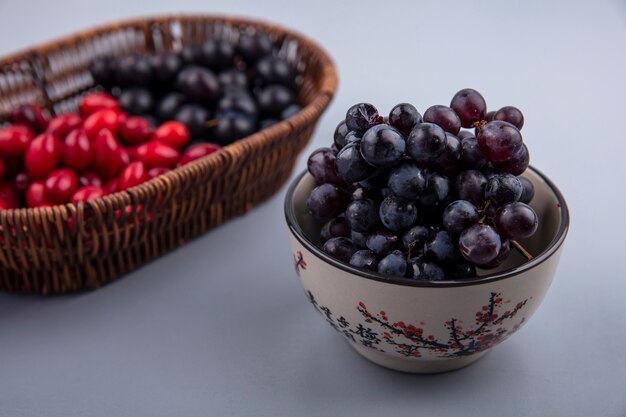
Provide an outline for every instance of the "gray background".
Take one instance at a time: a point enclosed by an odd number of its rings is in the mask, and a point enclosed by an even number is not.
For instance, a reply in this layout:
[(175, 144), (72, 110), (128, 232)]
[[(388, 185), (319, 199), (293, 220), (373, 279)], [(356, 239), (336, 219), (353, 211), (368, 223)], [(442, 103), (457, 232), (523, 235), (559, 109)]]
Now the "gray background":
[(441, 416), (626, 416), (626, 354), (625, 197), (626, 2), (620, 1), (554, 2), (488, 2), (242, 1), (28, 1), (0, 1), (0, 54), (7, 53), (78, 29), (124, 17), (167, 11), (210, 11), (254, 16), (278, 22), (311, 36), (325, 46), (335, 60), (342, 78), (337, 98), (324, 116), (306, 153), (330, 142), (333, 129), (351, 103), (369, 100), (385, 111), (398, 102), (410, 101), (423, 111), (430, 104), (447, 104), (457, 89), (472, 86), (484, 94), (491, 109), (513, 103), (525, 112), (524, 137), (532, 153), (532, 163), (556, 181), (568, 200), (572, 215), (571, 229), (555, 281), (540, 310), (524, 329), (472, 367), (438, 376), (412, 376), (385, 370), (363, 360), (319, 318), (304, 297), (293, 270), (282, 211), (284, 190), (244, 218), (239, 218), (113, 284), (93, 293), (48, 298), (0, 294), (0, 417), (39, 416), (300, 416), (432, 415)]

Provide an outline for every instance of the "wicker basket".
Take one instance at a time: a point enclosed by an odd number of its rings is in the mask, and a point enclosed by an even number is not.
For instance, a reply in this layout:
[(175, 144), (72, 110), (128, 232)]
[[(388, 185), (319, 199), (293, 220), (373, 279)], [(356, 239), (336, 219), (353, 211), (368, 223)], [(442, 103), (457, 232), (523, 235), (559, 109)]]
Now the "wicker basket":
[(47, 208), (0, 210), (0, 289), (7, 291), (48, 294), (96, 288), (179, 246), (235, 216), (243, 214), (278, 191), (291, 174), (296, 158), (309, 140), (318, 119), (329, 103), (336, 89), (337, 79), (333, 63), (323, 50), (307, 38), (277, 26), (247, 19), (202, 15), (173, 15), (125, 21), (82, 32), (0, 60), (0, 124), (6, 121), (9, 113), (21, 103), (37, 102), (53, 114), (74, 111), (81, 96), (94, 86), (87, 67), (95, 56), (178, 49), (187, 42), (198, 42), (217, 36), (236, 42), (241, 31), (259, 29), (269, 33), (280, 47), (280, 53), (295, 65), (303, 75), (298, 95), (303, 110), (289, 119), (252, 135), (206, 157), (133, 188), (79, 205), (69, 204)]

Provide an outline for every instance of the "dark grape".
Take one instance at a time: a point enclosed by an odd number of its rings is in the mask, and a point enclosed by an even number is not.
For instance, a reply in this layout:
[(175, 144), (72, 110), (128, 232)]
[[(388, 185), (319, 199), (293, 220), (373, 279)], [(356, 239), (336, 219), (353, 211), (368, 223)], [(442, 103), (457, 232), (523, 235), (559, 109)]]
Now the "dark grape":
[(445, 280), (446, 277), (443, 269), (433, 262), (429, 262), (425, 261), (418, 257), (415, 257), (408, 260), (408, 270), (407, 275), (411, 278), (418, 280), (433, 281), (440, 281)]
[(439, 231), (430, 238), (424, 245), (424, 254), (427, 259), (437, 262), (444, 263), (454, 260), (457, 253), (456, 250), (455, 243), (450, 234), (446, 231)]
[(336, 157), (330, 148), (321, 148), (311, 153), (307, 162), (307, 167), (310, 174), (320, 183), (332, 183), (339, 184), (343, 183), (342, 179), (338, 176), (336, 168)]
[(145, 88), (138, 87), (134, 88), (125, 89), (121, 94), (118, 101), (122, 109), (133, 115), (139, 115), (149, 113), (152, 109), (154, 105), (153, 97), (150, 91)]
[(352, 230), (350, 236), (351, 239), (358, 247), (366, 249), (366, 242), (368, 237), (368, 233), (360, 233)]
[(268, 118), (260, 121), (259, 126), (260, 129), (265, 129), (270, 127), (280, 122), (280, 120), (272, 118)]
[(330, 218), (335, 217), (344, 211), (346, 202), (346, 196), (339, 188), (332, 184), (327, 183), (316, 187), (311, 192), (307, 200), (307, 207), (310, 214), (316, 218)]
[(402, 239), (404, 246), (409, 252), (416, 250), (421, 250), (426, 242), (426, 241), (430, 239), (431, 234), (429, 229), (421, 225), (417, 225), (406, 231), (403, 235)]
[(356, 245), (349, 239), (344, 237), (334, 237), (325, 242), (323, 246), (323, 250), (334, 258), (344, 262), (348, 263), (353, 255), (358, 249)]
[(360, 149), (363, 157), (370, 165), (377, 167), (388, 167), (396, 165), (402, 159), (404, 155), (406, 144), (405, 140), (397, 130), (387, 125), (377, 125), (367, 130), (362, 137)]
[(493, 116), (493, 120), (498, 120), (508, 122), (514, 125), (517, 129), (521, 130), (523, 126), (524, 122), (524, 118), (522, 112), (517, 108), (513, 106), (505, 106), (498, 110)]
[(493, 205), (498, 207), (508, 203), (519, 201), (523, 191), (523, 185), (517, 177), (510, 174), (500, 174), (494, 176), (489, 179), (485, 187), (485, 198), (491, 201)]
[(234, 48), (228, 41), (221, 39), (210, 39), (203, 43), (200, 47), (197, 54), (197, 62), (202, 65), (216, 71), (232, 66), (234, 55)]
[(418, 213), (416, 206), (411, 202), (406, 202), (394, 196), (389, 196), (383, 200), (380, 206), (380, 218), (384, 226), (393, 231), (397, 231), (410, 226), (416, 221)]
[(457, 200), (448, 205), (444, 210), (442, 219), (444, 227), (451, 233), (459, 234), (460, 233), (467, 228), (477, 223), (479, 219), (479, 213), (476, 207), (471, 202), (464, 200)]
[(463, 168), (468, 169), (475, 169), (479, 170), (486, 166), (488, 162), (486, 158), (484, 157), (480, 151), (477, 139), (473, 135), (468, 137), (461, 139), (461, 151), (460, 162)]
[(287, 107), (281, 112), (280, 117), (283, 120), (287, 119), (293, 116), (294, 116), (302, 110), (301, 106), (297, 104), (292, 104)]
[(446, 138), (445, 131), (437, 125), (430, 123), (421, 123), (412, 130), (406, 141), (407, 154), (417, 162), (424, 163), (434, 162), (446, 149)]
[(455, 136), (446, 132), (446, 142), (444, 150), (437, 158), (434, 162), (434, 168), (439, 172), (450, 177), (456, 175), (458, 168), (458, 164), (461, 154), (461, 141)]
[(414, 200), (422, 194), (426, 187), (426, 176), (423, 170), (413, 161), (404, 161), (390, 172), (387, 184), (389, 188), (396, 196), (406, 200)]
[(292, 89), (296, 83), (296, 71), (292, 65), (289, 62), (282, 58), (270, 55), (260, 59), (256, 65), (256, 76), (261, 85), (265, 86), (267, 85), (278, 84)]
[(502, 242), (499, 252), (497, 256), (494, 260), (487, 264), (479, 265), (479, 268), (484, 269), (492, 269), (497, 267), (503, 263), (508, 257), (510, 253), (510, 241), (505, 238)]
[(117, 84), (121, 87), (136, 87), (149, 85), (152, 79), (152, 69), (149, 61), (144, 56), (126, 56), (118, 59), (115, 68), (115, 72)]
[(379, 230), (370, 234), (367, 239), (366, 243), (366, 247), (372, 251), (379, 256), (385, 256), (393, 250), (400, 248), (400, 240), (398, 236), (388, 231), (383, 230)]
[(223, 146), (229, 145), (236, 140), (246, 137), (252, 134), (256, 131), (256, 124), (254, 118), (247, 114), (236, 112), (227, 112), (227, 113), (219, 115), (214, 131), (214, 138), (216, 142)]
[(407, 263), (404, 255), (400, 250), (395, 250), (390, 253), (379, 261), (378, 266), (378, 272), (384, 275), (387, 275), (400, 277), (404, 277), (406, 273), (407, 269)]
[(347, 126), (345, 120), (342, 120), (337, 126), (335, 130), (333, 138), (334, 144), (336, 144), (339, 149), (343, 148), (346, 144), (346, 137), (350, 131)]
[(482, 95), (478, 91), (467, 88), (457, 92), (451, 100), (450, 107), (458, 116), (461, 122), (461, 125), (466, 128), (472, 127), (475, 122), (483, 120), (486, 112), (486, 103)]
[(457, 135), (461, 127), (461, 122), (457, 114), (449, 107), (441, 105), (435, 105), (427, 109), (423, 117), (424, 122), (431, 123), (438, 125), (445, 131)]
[(345, 217), (341, 216), (332, 219), (325, 223), (320, 232), (320, 236), (322, 243), (334, 237), (342, 237), (351, 238), (351, 231), (350, 226), (348, 222)]
[(477, 135), (478, 142), (481, 153), (491, 161), (505, 161), (511, 159), (523, 145), (522, 137), (518, 129), (513, 125), (507, 122), (499, 121), (491, 121), (484, 126)]
[(520, 175), (526, 170), (529, 165), (529, 155), (528, 150), (525, 144), (522, 144), (521, 148), (518, 151), (512, 158), (506, 161), (497, 162), (493, 162), (493, 166), (498, 172), (502, 172), (507, 173), (514, 175)]
[(488, 122), (492, 121), (494, 118), (494, 114), (495, 116), (496, 111), (490, 111), (485, 114), (484, 120)]
[(372, 251), (368, 250), (359, 250), (354, 253), (350, 259), (350, 264), (356, 267), (372, 271), (378, 271), (378, 259), (376, 255)]
[(501, 245), (501, 238), (497, 231), (491, 226), (483, 224), (477, 224), (465, 230), (461, 234), (458, 245), (463, 257), (474, 264), (481, 265), (488, 264), (498, 257)]
[(109, 57), (98, 57), (93, 59), (89, 67), (92, 76), (95, 82), (95, 84), (99, 84), (105, 86), (110, 86), (115, 80), (114, 67), (112, 59)]
[(174, 119), (179, 109), (187, 102), (187, 98), (183, 94), (175, 92), (172, 92), (163, 97), (157, 106), (156, 110), (156, 114), (160, 121), (166, 121)]
[(366, 189), (366, 188), (359, 186), (358, 186), (353, 189), (351, 196), (352, 201), (360, 199), (367, 198), (373, 199), (375, 194), (371, 191)]
[(468, 169), (470, 170), (460, 172), (457, 176), (454, 185), (457, 197), (461, 200), (466, 200), (477, 206), (481, 206), (485, 201), (485, 187), (487, 184), (487, 179), (483, 173), (474, 169)]
[(536, 231), (538, 227), (538, 218), (536, 212), (529, 206), (520, 202), (515, 202), (504, 205), (498, 210), (494, 219), (495, 226), (500, 234), (508, 239), (521, 240), (531, 237)]
[(344, 181), (352, 183), (352, 182), (364, 180), (371, 176), (375, 172), (375, 168), (368, 164), (363, 158), (360, 151), (360, 142), (355, 142), (343, 147), (338, 153), (336, 157), (336, 169), (338, 174)]
[(200, 46), (195, 44), (184, 44), (180, 52), (180, 57), (182, 61), (185, 65), (192, 65), (197, 63), (197, 59), (199, 54)]
[(475, 135), (472, 131), (466, 130), (460, 130), (458, 134), (456, 136), (461, 140), (471, 137), (475, 137)]
[(219, 99), (221, 91), (220, 85), (218, 80), (214, 73), (208, 69), (196, 66), (188, 66), (179, 72), (176, 83), (178, 90), (191, 100), (201, 104), (214, 103)]
[(150, 58), (150, 63), (152, 68), (153, 80), (159, 83), (171, 83), (174, 79), (180, 69), (182, 63), (180, 58), (177, 54), (170, 52), (162, 52), (154, 54)]
[(383, 122), (383, 118), (379, 114), (377, 109), (372, 105), (368, 103), (360, 103), (355, 105), (354, 105), (348, 109), (345, 120), (349, 130), (353, 131), (358, 135), (362, 135), (370, 128)]
[(222, 72), (218, 74), (218, 80), (223, 91), (227, 91), (238, 90), (243, 91), (247, 90), (248, 86), (248, 78), (245, 72), (238, 70), (234, 69), (230, 69)]
[(347, 207), (345, 212), (345, 216), (352, 230), (362, 233), (369, 232), (379, 225), (380, 220), (378, 214), (379, 208), (377, 203), (370, 199), (353, 200)]
[(527, 178), (522, 176), (517, 176), (518, 180), (522, 183), (523, 189), (522, 194), (519, 199), (520, 202), (527, 204), (531, 202), (534, 196), (535, 192), (533, 183)]
[(430, 209), (434, 209), (440, 206), (447, 201), (450, 193), (450, 182), (448, 177), (436, 173), (432, 173), (427, 180), (427, 187), (423, 194), (419, 199), (419, 202), (422, 207)]
[(272, 53), (273, 43), (269, 35), (263, 32), (256, 32), (254, 33), (245, 33), (240, 36), (238, 44), (236, 48), (237, 51), (243, 59), (248, 65), (252, 65), (258, 61), (261, 58)]
[(201, 138), (206, 139), (208, 135), (208, 131), (207, 122), (209, 119), (210, 114), (208, 110), (201, 106), (196, 104), (185, 104), (176, 113), (174, 119), (186, 125), (189, 130), (192, 137), (195, 138)]
[(217, 117), (218, 119), (224, 114), (231, 112), (243, 113), (250, 116), (255, 120), (258, 115), (258, 110), (255, 102), (249, 94), (240, 91), (238, 92), (231, 92), (223, 96), (219, 101), (217, 105)]
[(406, 137), (413, 129), (416, 125), (422, 122), (422, 116), (413, 105), (406, 103), (402, 103), (393, 107), (389, 114), (388, 123), (400, 132)]
[(261, 90), (258, 94), (257, 99), (259, 108), (264, 115), (269, 116), (278, 116), (289, 106), (295, 102), (295, 97), (292, 91), (285, 87), (286, 86), (275, 84), (277, 85), (270, 85)]

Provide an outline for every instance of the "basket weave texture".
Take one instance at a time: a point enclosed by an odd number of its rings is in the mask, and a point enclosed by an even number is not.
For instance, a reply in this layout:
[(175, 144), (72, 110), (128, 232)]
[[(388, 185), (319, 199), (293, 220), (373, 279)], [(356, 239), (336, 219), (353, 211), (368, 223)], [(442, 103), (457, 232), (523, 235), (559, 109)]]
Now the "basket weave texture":
[(240, 18), (206, 15), (171, 15), (130, 20), (89, 30), (4, 58), (0, 58), (0, 125), (7, 120), (10, 113), (22, 103), (37, 102), (52, 115), (76, 110), (80, 98), (95, 87), (87, 67), (95, 57), (180, 49), (185, 43), (199, 43), (215, 36), (235, 42), (243, 31), (262, 30), (274, 37), (282, 55), (297, 67), (302, 77), (297, 97), (304, 109), (291, 118), (234, 143), (215, 153), (158, 177), (139, 186), (82, 204), (69, 204), (46, 208), (0, 210), (0, 289), (12, 292), (50, 294), (97, 288), (184, 244), (188, 241), (238, 215), (245, 213), (278, 191), (290, 176), (298, 155), (309, 141), (316, 123), (335, 93), (337, 82), (335, 67), (325, 52), (312, 41), (301, 35), (272, 24)]

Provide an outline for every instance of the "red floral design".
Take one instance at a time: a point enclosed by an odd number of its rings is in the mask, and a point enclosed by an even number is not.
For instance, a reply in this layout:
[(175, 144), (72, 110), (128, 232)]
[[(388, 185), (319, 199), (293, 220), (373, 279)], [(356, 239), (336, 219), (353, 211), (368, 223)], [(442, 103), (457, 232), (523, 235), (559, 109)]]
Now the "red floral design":
[(294, 254), (294, 264), (296, 272), (299, 277), (300, 273), (300, 270), (306, 270), (307, 265), (308, 264), (304, 261), (302, 252), (298, 250), (296, 254)]

